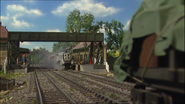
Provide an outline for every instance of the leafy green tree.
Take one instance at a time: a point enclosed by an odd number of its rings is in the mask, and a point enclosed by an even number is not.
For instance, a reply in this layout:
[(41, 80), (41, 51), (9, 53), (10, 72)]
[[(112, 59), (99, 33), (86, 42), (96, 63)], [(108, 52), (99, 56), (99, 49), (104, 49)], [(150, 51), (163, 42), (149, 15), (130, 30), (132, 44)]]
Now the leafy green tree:
[(54, 43), (53, 46), (53, 52), (56, 52), (60, 49), (66, 49), (67, 48), (75, 45), (79, 43), (77, 42), (57, 42), (59, 43)]
[(98, 22), (101, 28), (104, 28), (105, 32), (106, 36), (107, 34), (107, 38), (105, 38), (105, 40), (107, 43), (107, 48), (113, 50), (118, 50), (120, 48), (123, 41), (123, 38), (127, 31), (128, 30), (125, 30), (123, 29), (124, 25), (119, 21), (113, 19), (110, 23), (108, 21), (104, 22), (102, 21)]
[(82, 14), (81, 15), (80, 10), (76, 9), (69, 13), (68, 17), (67, 15), (66, 28), (66, 32), (70, 32), (71, 29), (73, 33), (75, 28), (76, 28), (78, 33), (83, 32), (87, 32), (94, 22), (94, 18), (95, 19), (93, 15), (90, 13), (86, 13)]
[[(66, 22), (66, 32), (70, 32), (71, 29), (73, 33), (75, 28), (76, 28), (78, 33), (84, 32), (88, 32), (90, 30), (95, 30), (95, 27), (98, 28), (97, 25), (93, 25), (94, 21), (94, 17), (91, 13), (87, 13), (81, 14), (79, 10), (77, 9), (74, 10), (68, 14)], [(79, 43), (80, 42), (57, 42), (59, 43), (54, 43), (53, 46), (53, 52), (57, 52), (58, 50), (62, 48), (62, 49), (66, 49), (67, 48), (75, 45)]]

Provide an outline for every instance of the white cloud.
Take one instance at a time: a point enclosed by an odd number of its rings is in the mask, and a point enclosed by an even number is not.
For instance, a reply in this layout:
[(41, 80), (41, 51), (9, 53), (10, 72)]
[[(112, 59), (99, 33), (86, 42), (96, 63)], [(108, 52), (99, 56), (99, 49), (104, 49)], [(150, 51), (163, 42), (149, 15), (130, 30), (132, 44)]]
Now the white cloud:
[(20, 41), (20, 45), (30, 45), (30, 43), (28, 42), (23, 42), (21, 43)]
[(6, 21), (9, 20), (9, 13), (7, 13), (7, 16), (0, 16), (0, 20)]
[(123, 29), (128, 30), (130, 25), (130, 21), (132, 20), (128, 20), (127, 23)]
[(96, 3), (92, 0), (79, 0), (81, 1), (74, 2), (74, 1), (67, 3), (65, 3), (57, 8), (57, 9), (50, 12), (54, 14), (55, 15), (59, 15), (57, 16), (64, 15), (69, 15), (67, 14), (77, 8), (83, 13), (85, 12), (89, 12), (93, 14), (96, 17), (105, 17), (109, 15), (112, 15), (118, 12), (121, 9), (119, 9), (112, 7), (106, 7), (102, 4), (104, 3)]
[(23, 16), (28, 15), (32, 17), (35, 16), (41, 16), (44, 14), (42, 12), (37, 9), (31, 9), (29, 10), (25, 7), (21, 5), (17, 5), (13, 4), (14, 5), (7, 5), (7, 9), (9, 12), (13, 12), (17, 14), (17, 16)]
[(32, 24), (31, 24), (24, 20), (25, 19), (20, 20), (19, 17), (23, 17), (23, 18), (27, 17), (31, 17), (42, 16), (43, 14), (42, 12), (37, 9), (29, 9), (29, 10), (25, 7), (21, 5), (17, 5), (13, 4), (14, 5), (7, 5), (6, 9), (7, 13), (7, 16), (1, 16), (1, 22), (4, 22), (2, 23), (9, 27), (19, 28), (23, 29), (26, 28), (30, 28), (30, 27), (34, 25)]
[(36, 46), (35, 49), (39, 49), (41, 47)]
[(12, 25), (17, 28), (24, 27), (30, 27), (31, 25), (27, 22), (23, 21), (25, 20), (20, 21), (16, 19), (16, 15), (15, 17), (14, 15)]
[(54, 29), (52, 30), (48, 30), (45, 32), (62, 32), (58, 29)]

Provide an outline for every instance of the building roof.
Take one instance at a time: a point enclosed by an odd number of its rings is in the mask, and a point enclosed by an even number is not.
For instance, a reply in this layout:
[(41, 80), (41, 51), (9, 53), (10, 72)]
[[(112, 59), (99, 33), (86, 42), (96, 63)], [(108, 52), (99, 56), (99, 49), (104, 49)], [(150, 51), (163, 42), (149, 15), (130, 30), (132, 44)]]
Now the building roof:
[(29, 53), (29, 49), (27, 48), (19, 48), (20, 53)]
[[(84, 48), (84, 44), (85, 42), (79, 42), (75, 47), (74, 46), (72, 50), (79, 49), (80, 48)], [(86, 42), (86, 43), (88, 47), (91, 45), (91, 42)], [(105, 46), (106, 46), (105, 42), (104, 45)], [(97, 41), (97, 43), (98, 43), (98, 42)]]
[(6, 26), (2, 26), (2, 22), (0, 22), (0, 38), (7, 38), (8, 36), (8, 29), (7, 31)]

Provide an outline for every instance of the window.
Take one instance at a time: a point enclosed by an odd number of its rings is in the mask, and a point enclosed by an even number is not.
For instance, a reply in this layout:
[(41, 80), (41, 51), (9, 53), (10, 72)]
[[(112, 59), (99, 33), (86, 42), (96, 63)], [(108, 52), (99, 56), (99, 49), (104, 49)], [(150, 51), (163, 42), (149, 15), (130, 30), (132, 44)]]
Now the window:
[(3, 51), (7, 50), (7, 43), (0, 43), (0, 50)]

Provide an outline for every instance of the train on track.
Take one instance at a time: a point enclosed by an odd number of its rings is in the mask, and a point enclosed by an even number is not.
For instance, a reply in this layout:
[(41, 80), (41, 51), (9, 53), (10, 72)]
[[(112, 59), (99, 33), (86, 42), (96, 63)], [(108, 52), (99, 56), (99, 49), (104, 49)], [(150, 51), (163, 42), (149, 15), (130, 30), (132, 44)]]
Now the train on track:
[(66, 52), (61, 52), (56, 54), (50, 55), (49, 60), (49, 62), (54, 69), (56, 65), (57, 66), (58, 66), (62, 68), (63, 65), (65, 70), (66, 68), (66, 70), (72, 67), (73, 63), (72, 56), (71, 57), (70, 53)]

